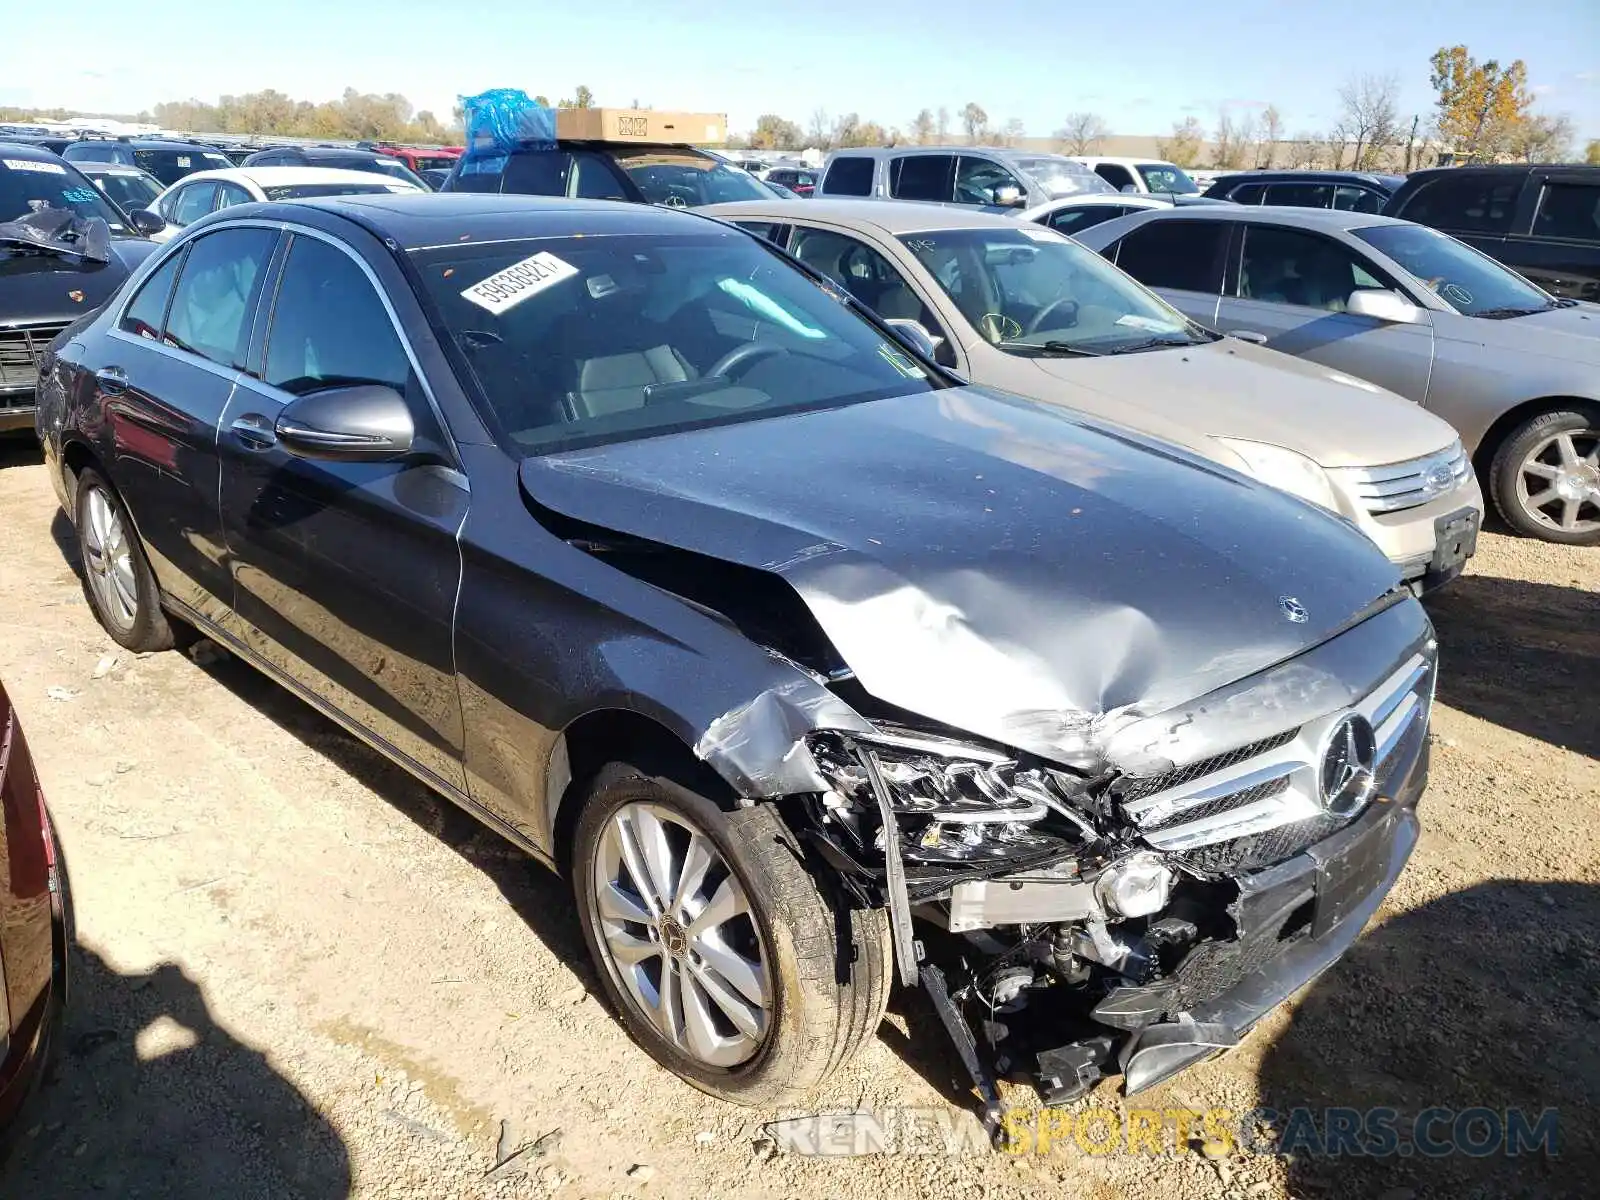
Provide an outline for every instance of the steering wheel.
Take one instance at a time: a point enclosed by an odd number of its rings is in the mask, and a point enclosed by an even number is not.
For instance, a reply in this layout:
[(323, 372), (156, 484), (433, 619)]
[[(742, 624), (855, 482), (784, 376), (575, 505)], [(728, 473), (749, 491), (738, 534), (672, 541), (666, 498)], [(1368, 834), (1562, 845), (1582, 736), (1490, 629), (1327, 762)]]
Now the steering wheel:
[(784, 348), (770, 342), (751, 341), (743, 343), (721, 356), (706, 373), (706, 377), (728, 378), (736, 368), (744, 368), (758, 360), (775, 355), (787, 353)]
[(1059, 309), (1065, 314), (1065, 327), (1072, 328), (1077, 325), (1079, 306), (1077, 300), (1067, 297), (1061, 297), (1048, 303), (1033, 316), (1026, 326), (1025, 335), (1031, 335), (1044, 326), (1047, 318)]

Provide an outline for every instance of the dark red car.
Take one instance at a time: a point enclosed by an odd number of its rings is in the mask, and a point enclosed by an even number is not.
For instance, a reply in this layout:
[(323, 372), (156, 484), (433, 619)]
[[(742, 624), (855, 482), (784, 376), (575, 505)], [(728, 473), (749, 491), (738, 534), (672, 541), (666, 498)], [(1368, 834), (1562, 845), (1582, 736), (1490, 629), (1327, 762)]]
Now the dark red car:
[(70, 902), (64, 865), (19, 720), (4, 689), (0, 685), (0, 807), (4, 810), (0, 833), (0, 1019), (0, 1118), (0, 1158), (4, 1157), (21, 1108), (46, 1075), (58, 1046), (67, 993), (67, 957), (71, 934)]

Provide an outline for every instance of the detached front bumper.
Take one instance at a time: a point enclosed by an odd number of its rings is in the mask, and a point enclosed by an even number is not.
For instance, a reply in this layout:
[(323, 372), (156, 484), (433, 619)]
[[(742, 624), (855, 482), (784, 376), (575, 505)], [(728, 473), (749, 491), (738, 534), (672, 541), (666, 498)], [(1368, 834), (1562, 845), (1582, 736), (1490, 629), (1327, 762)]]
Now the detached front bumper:
[(1420, 827), (1413, 804), (1382, 804), (1360, 821), (1287, 861), (1243, 879), (1238, 907), (1239, 937), (1228, 949), (1248, 965), (1243, 976), (1227, 991), (1184, 1012), (1181, 1018), (1146, 1026), (1124, 1045), (1120, 1057), (1127, 1095), (1141, 1091), (1238, 1042), (1251, 1027), (1340, 958), (1355, 941), (1398, 879), (1417, 841)]

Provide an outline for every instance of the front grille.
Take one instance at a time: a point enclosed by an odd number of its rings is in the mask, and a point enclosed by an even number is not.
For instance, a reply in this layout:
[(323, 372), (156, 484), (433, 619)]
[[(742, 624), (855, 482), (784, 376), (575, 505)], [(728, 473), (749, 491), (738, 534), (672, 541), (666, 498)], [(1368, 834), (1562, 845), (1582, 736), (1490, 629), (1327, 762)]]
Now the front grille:
[(1290, 787), (1290, 780), (1286, 775), (1223, 796), (1150, 821), (1144, 827), (1147, 832), (1152, 832), (1180, 822), (1193, 822), (1239, 808), (1251, 803), (1281, 794)]
[(1271, 828), (1261, 832), (1198, 847), (1187, 855), (1187, 861), (1200, 870), (1217, 872), (1259, 869), (1282, 861), (1306, 849), (1344, 827), (1354, 817), (1323, 814)]
[(1383, 466), (1363, 468), (1336, 468), (1332, 473), (1345, 487), (1360, 507), (1372, 514), (1393, 513), (1420, 506), (1454, 490), (1466, 481), (1472, 470), (1470, 461), (1461, 443), (1457, 442), (1443, 451), (1417, 459)]
[(1309, 926), (1302, 923), (1303, 911), (1284, 912), (1275, 924), (1260, 928), (1246, 936), (1227, 941), (1207, 941), (1194, 948), (1172, 974), (1176, 984), (1175, 999), (1168, 1011), (1177, 1012), (1196, 1008), (1224, 994), (1306, 935)]
[(1117, 795), (1125, 804), (1132, 804), (1156, 793), (1179, 787), (1285, 745), (1294, 739), (1299, 730), (1291, 729), (1280, 734), (1160, 775), (1125, 779), (1118, 784)]
[[(32, 393), (37, 387), (40, 360), (53, 339), (66, 327), (66, 323), (0, 329), (0, 393), (24, 393), (12, 399), (22, 401), (21, 406), (32, 406)], [(4, 398), (0, 396), (0, 406), (17, 407), (16, 403), (7, 405)]]

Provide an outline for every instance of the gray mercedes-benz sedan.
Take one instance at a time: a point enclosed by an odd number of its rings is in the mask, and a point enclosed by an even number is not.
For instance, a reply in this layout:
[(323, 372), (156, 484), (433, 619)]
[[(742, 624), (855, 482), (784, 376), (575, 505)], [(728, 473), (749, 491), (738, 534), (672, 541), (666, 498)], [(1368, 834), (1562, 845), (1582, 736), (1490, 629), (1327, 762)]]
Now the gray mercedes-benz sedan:
[(696, 1087), (747, 1104), (793, 1099), (821, 1082), (877, 1030), (892, 982), (925, 987), (996, 1116), (991, 1066), (1002, 1056), (1066, 1097), (1117, 1071), (1142, 1088), (1225, 1046), (1345, 951), (1392, 886), (1417, 838), (1436, 654), (1430, 622), (1388, 561), (1345, 521), (1218, 465), (1059, 408), (959, 384), (862, 309), (757, 238), (706, 217), (643, 206), (502, 196), (351, 197), (233, 207), (200, 220), (163, 248), (110, 304), (62, 334), (45, 361), (38, 422), (50, 472), (76, 528), (91, 604), (111, 638), (146, 652), (200, 629), (573, 882), (573, 908), (606, 993), (641, 1046)]
[(1087, 229), (1078, 237), (1202, 324), (1347, 372), (1421, 403), (1455, 426), (1500, 514), (1519, 532), (1549, 541), (1585, 545), (1600, 544), (1600, 306), (1552, 296), (1485, 255), (1435, 229), (1391, 218), (1340, 210), (1235, 207), (1133, 214)]

